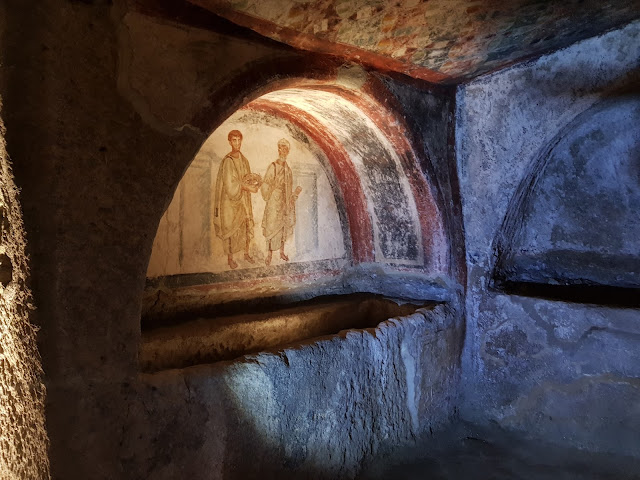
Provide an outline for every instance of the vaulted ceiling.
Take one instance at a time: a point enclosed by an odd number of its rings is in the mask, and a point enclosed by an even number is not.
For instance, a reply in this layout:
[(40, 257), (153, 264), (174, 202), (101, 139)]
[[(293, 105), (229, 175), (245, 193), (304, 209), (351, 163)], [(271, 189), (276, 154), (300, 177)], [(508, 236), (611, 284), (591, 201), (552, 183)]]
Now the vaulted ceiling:
[(443, 83), (455, 83), (503, 67), (514, 62), (567, 46), (579, 40), (593, 36), (640, 17), (640, 0), (371, 0), (188, 0), (231, 21), (266, 36), (302, 49), (339, 55), (347, 59), (407, 74), (416, 78)]

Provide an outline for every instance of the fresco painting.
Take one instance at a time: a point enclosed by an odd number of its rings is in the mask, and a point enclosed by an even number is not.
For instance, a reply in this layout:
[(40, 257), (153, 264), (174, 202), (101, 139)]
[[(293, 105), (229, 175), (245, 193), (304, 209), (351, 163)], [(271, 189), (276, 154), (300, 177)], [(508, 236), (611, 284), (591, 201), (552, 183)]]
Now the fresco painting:
[[(300, 0), (263, 0), (259, 2), (243, 0), (189, 0), (239, 24), (253, 29), (265, 36), (299, 47), (347, 57), (356, 62), (365, 61), (380, 68), (390, 68), (427, 81), (444, 82), (472, 77), (505, 66), (519, 58), (557, 49), (599, 32), (633, 20), (638, 7), (636, 2), (603, 2), (596, 0), (565, 0), (561, 9), (556, 3), (539, 0), (515, 0), (506, 4), (499, 2), (440, 0), (316, 0), (312, 7)], [(572, 21), (568, 25), (564, 14), (572, 11)]]
[(219, 167), (215, 185), (213, 222), (216, 235), (222, 241), (224, 253), (226, 254), (229, 267), (234, 270), (238, 265), (233, 258), (234, 253), (244, 251), (244, 260), (250, 263), (256, 263), (250, 254), (251, 241), (254, 235), (254, 222), (251, 195), (256, 193), (260, 185), (260, 175), (252, 174), (247, 158), (241, 153), (242, 133), (238, 130), (231, 130), (228, 135), (228, 140), (232, 150), (223, 159)]
[(336, 139), (344, 150), (355, 171), (367, 203), (367, 212), (373, 223), (374, 261), (406, 267), (420, 267), (424, 265), (424, 251), (417, 205), (409, 182), (397, 152), (383, 132), (360, 107), (332, 92), (303, 89), (286, 89), (265, 94), (262, 99), (292, 108), (296, 111), (308, 113), (321, 120), (326, 133)]
[(285, 242), (293, 233), (293, 228), (296, 222), (295, 207), (296, 202), (303, 189), (298, 185), (292, 192), (293, 174), (286, 161), (290, 148), (290, 143), (285, 139), (281, 139), (278, 143), (278, 159), (270, 164), (268, 168), (261, 186), (261, 194), (266, 203), (262, 223), (262, 229), (267, 245), (267, 256), (265, 264), (270, 266), (273, 252), (279, 250), (280, 258), (285, 261), (290, 260), (285, 253)]
[(350, 255), (348, 237), (343, 224), (344, 206), (330, 168), (322, 151), (304, 132), (285, 120), (263, 112), (243, 110), (237, 112), (216, 130), (204, 144), (179, 184), (172, 200), (160, 222), (148, 270), (148, 277), (204, 273), (221, 274), (219, 280), (223, 282), (225, 273), (234, 272), (250, 277), (265, 269), (288, 265), (302, 271), (324, 261), (335, 260), (347, 263)]

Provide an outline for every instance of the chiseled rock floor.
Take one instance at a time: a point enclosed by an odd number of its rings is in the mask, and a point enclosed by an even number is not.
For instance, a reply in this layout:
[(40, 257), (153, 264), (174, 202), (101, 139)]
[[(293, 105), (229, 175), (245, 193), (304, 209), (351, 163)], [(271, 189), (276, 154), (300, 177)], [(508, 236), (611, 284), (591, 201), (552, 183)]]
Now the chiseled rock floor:
[(479, 428), (465, 423), (459, 423), (447, 431), (438, 433), (423, 441), (416, 447), (397, 455), (392, 459), (381, 460), (367, 468), (358, 480), (378, 480), (382, 479), (405, 480), (617, 480), (640, 479), (640, 445), (638, 445), (639, 457), (635, 458), (591, 452), (533, 441), (498, 429)]

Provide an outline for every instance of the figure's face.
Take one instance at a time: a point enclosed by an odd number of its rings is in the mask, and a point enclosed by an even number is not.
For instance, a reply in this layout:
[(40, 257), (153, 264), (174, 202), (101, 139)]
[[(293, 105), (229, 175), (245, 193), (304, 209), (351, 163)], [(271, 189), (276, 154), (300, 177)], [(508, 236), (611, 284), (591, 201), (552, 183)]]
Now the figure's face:
[(286, 158), (289, 152), (289, 146), (285, 144), (278, 144), (278, 152), (280, 157), (282, 158)]
[(237, 152), (240, 151), (242, 140), (242, 138), (238, 136), (232, 136), (229, 141), (230, 144), (233, 152)]

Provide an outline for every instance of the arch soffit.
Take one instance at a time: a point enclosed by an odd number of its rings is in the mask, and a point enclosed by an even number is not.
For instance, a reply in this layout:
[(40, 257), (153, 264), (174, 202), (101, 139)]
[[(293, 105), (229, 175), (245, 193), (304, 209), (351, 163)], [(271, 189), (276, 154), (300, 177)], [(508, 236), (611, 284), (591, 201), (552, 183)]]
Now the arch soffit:
[[(283, 60), (255, 62), (236, 78), (229, 80), (226, 85), (216, 90), (193, 119), (192, 124), (205, 133), (203, 141), (230, 116), (236, 111), (253, 103), (256, 108), (266, 109), (268, 103), (260, 98), (272, 92), (288, 89), (319, 90), (337, 95), (355, 106), (374, 123), (390, 144), (400, 163), (401, 169), (400, 173), (406, 176), (417, 211), (425, 267), (438, 272), (447, 272), (448, 244), (443, 222), (441, 209), (437, 202), (432, 181), (419, 166), (418, 157), (412, 136), (398, 108), (390, 108), (387, 99), (392, 97), (381, 80), (358, 67), (347, 67), (330, 59), (318, 58), (306, 63), (296, 57)], [(373, 231), (371, 216), (367, 215), (363, 203), (364, 194), (360, 185), (353, 194), (355, 211), (348, 219), (352, 237), (354, 260), (364, 262), (373, 261), (372, 243)], [(349, 163), (346, 177), (338, 178), (343, 195), (355, 185), (350, 179), (354, 171), (351, 159), (347, 156), (340, 161)], [(341, 143), (335, 136), (322, 149)], [(306, 125), (297, 125), (306, 130), (313, 116), (306, 114)], [(314, 121), (317, 129), (322, 123)]]
[[(599, 101), (579, 113), (562, 128), (558, 132), (551, 140), (540, 149), (531, 162), (508, 204), (502, 223), (493, 241), (493, 253), (492, 282), (495, 286), (509, 281), (505, 267), (508, 260), (512, 253), (512, 247), (515, 239), (523, 226), (521, 221), (523, 214), (529, 207), (534, 192), (539, 182), (543, 177), (549, 161), (552, 157), (556, 148), (574, 132), (583, 126), (593, 117), (619, 103), (630, 99), (607, 99)], [(640, 103), (640, 97), (635, 96), (630, 100)]]

